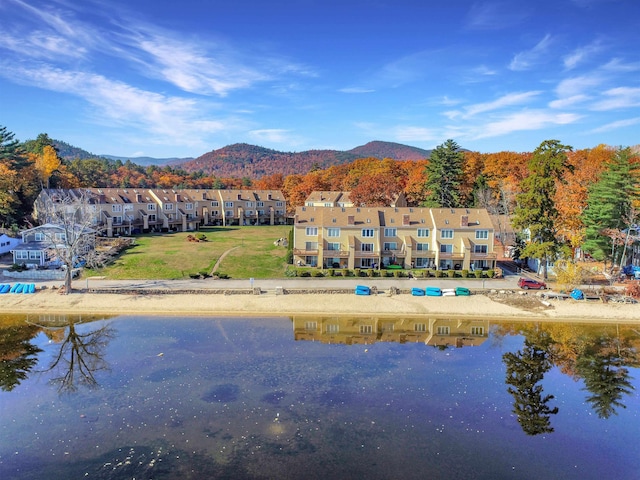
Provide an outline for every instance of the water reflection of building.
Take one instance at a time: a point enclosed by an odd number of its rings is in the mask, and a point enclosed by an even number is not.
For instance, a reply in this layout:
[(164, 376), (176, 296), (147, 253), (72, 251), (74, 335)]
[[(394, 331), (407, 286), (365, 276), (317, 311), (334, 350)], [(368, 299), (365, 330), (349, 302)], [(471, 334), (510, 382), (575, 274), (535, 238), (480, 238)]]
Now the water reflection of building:
[(293, 320), (294, 340), (318, 341), (330, 344), (343, 344), (347, 345), (368, 344), (379, 342), (414, 343), (420, 342), (429, 345), (443, 347), (450, 346), (457, 347), (481, 345), (488, 337), (489, 320), (467, 319), (452, 319), (413, 317), (408, 317), (397, 319), (385, 317), (354, 317), (332, 316), (321, 317), (301, 316), (294, 316)]

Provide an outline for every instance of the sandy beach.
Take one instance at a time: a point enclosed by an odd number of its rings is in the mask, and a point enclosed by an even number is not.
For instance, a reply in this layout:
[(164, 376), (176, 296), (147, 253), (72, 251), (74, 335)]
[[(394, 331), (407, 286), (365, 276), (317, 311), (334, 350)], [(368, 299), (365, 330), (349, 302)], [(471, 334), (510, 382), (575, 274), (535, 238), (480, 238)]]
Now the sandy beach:
[(79, 289), (66, 296), (55, 289), (43, 289), (34, 294), (23, 295), (7, 294), (0, 297), (0, 313), (55, 314), (153, 315), (242, 316), (343, 315), (415, 316), (464, 317), (499, 319), (540, 319), (578, 321), (590, 320), (640, 323), (640, 304), (604, 303), (600, 301), (544, 300), (535, 292), (482, 292), (466, 297), (415, 297), (407, 293), (396, 294), (381, 292), (375, 295), (365, 296), (343, 293), (316, 292), (276, 294), (275, 290), (254, 294), (248, 289), (227, 294), (206, 292), (190, 293), (163, 293), (146, 291), (121, 293), (89, 293)]

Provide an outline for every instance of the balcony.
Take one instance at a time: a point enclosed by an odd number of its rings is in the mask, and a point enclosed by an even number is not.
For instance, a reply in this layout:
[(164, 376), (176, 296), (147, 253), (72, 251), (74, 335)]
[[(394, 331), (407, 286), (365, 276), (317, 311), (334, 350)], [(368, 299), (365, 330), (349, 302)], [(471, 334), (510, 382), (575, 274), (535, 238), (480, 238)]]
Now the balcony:
[(310, 250), (304, 249), (300, 249), (294, 248), (293, 251), (294, 255), (303, 256), (317, 256), (319, 251), (318, 249), (313, 250), (309, 249)]
[(497, 257), (497, 253), (479, 253), (471, 252), (470, 255), (472, 260), (479, 259), (496, 259)]
[(340, 258), (348, 258), (349, 256), (349, 251), (341, 250), (323, 250), (323, 256), (325, 257)]
[(380, 254), (379, 252), (369, 251), (356, 251), (354, 257), (357, 258), (377, 258), (381, 255)]
[(403, 250), (397, 250), (399, 249), (393, 250), (389, 249), (386, 249), (382, 250), (381, 254), (386, 257), (390, 257), (405, 258), (406, 256), (406, 252), (403, 248)]
[(440, 252), (439, 257), (442, 261), (444, 259), (459, 260), (463, 260), (465, 256), (464, 254), (460, 253), (450, 253)]

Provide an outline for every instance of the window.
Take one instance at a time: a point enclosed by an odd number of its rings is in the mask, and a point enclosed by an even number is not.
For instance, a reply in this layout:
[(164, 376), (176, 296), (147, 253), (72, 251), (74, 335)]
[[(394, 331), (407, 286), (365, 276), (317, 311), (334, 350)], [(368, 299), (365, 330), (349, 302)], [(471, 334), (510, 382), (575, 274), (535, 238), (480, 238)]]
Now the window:
[(156, 205), (154, 204), (147, 204), (147, 210), (150, 211), (155, 211), (156, 207)]
[(225, 216), (232, 218), (233, 218), (234, 214), (234, 211), (232, 210), (229, 210), (225, 211)]
[(361, 251), (366, 252), (373, 252), (374, 250), (374, 244), (372, 243), (362, 243), (361, 246)]
[(284, 210), (276, 210), (276, 215), (284, 215)]
[(336, 242), (332, 242), (327, 244), (327, 250), (334, 251), (339, 251), (340, 249), (340, 243)]
[(318, 250), (318, 243), (316, 242), (305, 242), (305, 250)]
[(168, 211), (172, 211), (174, 206), (172, 206), (174, 205), (169, 203), (164, 205), (164, 210)]
[(113, 219), (113, 223), (116, 224), (122, 224), (122, 216), (114, 216)]
[(374, 229), (362, 229), (362, 237), (366, 237), (370, 238), (374, 237)]
[(429, 237), (429, 229), (427, 228), (418, 228), (417, 231), (417, 236), (422, 238)]
[(281, 201), (277, 201), (279, 202), (276, 202), (276, 207), (283, 207), (284, 205), (285, 204)]
[(440, 252), (443, 253), (453, 253), (453, 245), (451, 244), (441, 244), (440, 247)]
[(233, 202), (224, 202), (224, 207), (227, 208), (233, 208)]
[(327, 228), (327, 236), (330, 237), (339, 237), (340, 235), (340, 228)]
[(414, 331), (417, 332), (425, 333), (426, 331), (426, 324), (422, 323), (418, 324), (414, 324)]
[(186, 203), (185, 205), (185, 209), (188, 210), (192, 210), (193, 208), (193, 203)]
[(122, 205), (118, 204), (113, 204), (112, 207), (112, 212), (121, 212), (122, 210)]
[(363, 258), (359, 260), (361, 260), (360, 267), (363, 268), (371, 268), (373, 265), (373, 259), (371, 258)]
[(484, 327), (479, 327), (475, 326), (477, 327), (471, 327), (471, 335), (477, 336), (481, 336), (484, 335)]
[(17, 260), (27, 260), (29, 257), (29, 252), (27, 251), (16, 251), (15, 254)]
[(35, 241), (45, 241), (45, 237), (44, 233), (40, 232), (36, 232), (35, 235)]
[(126, 204), (128, 205), (124, 205), (124, 211), (132, 211), (134, 208), (134, 206), (130, 204)]
[(437, 329), (437, 335), (449, 335), (450, 333), (450, 327), (448, 326), (438, 326)]
[(148, 215), (148, 220), (151, 222), (155, 222), (156, 220), (156, 216), (155, 214), (152, 214)]
[(309, 236), (317, 236), (318, 234), (318, 228), (316, 227), (306, 227), (306, 235)]
[(397, 242), (384, 242), (384, 250), (397, 250)]
[(427, 243), (417, 243), (416, 246), (416, 250), (419, 251), (429, 251), (429, 244)]
[(486, 245), (474, 245), (474, 253), (486, 254), (488, 250), (488, 246)]
[(331, 207), (333, 206), (332, 203), (328, 202), (326, 203), (324, 203), (324, 207)]
[(40, 252), (38, 251), (30, 251), (29, 254), (29, 259), (34, 260), (36, 260), (40, 258)]
[(264, 209), (260, 209), (259, 211), (258, 209), (258, 214), (259, 216), (263, 216), (265, 215), (265, 211)]
[(451, 229), (443, 229), (441, 232), (441, 238), (445, 238), (449, 239), (453, 238), (453, 230)]
[(397, 236), (397, 229), (395, 228), (385, 228), (384, 231), (384, 236), (387, 237), (393, 237)]
[(254, 206), (254, 202), (248, 201), (246, 203), (246, 207), (249, 208), (253, 208)]
[(488, 239), (488, 230), (476, 230), (475, 233), (475, 238), (478, 239)]
[(381, 329), (382, 332), (393, 332), (395, 324), (391, 322), (387, 322), (382, 324)]
[(217, 207), (219, 206), (219, 202), (217, 201), (212, 201), (211, 203), (211, 207)]
[(327, 324), (326, 327), (326, 333), (334, 334), (339, 333), (339, 325), (335, 324)]
[(59, 233), (55, 233), (54, 237), (56, 242), (62, 242), (66, 241), (66, 234), (65, 232), (61, 232)]
[(249, 217), (253, 216), (253, 212), (252, 210), (249, 210), (245, 211), (245, 216), (248, 217)]
[(360, 325), (359, 330), (361, 334), (371, 334), (373, 330), (372, 327), (372, 325)]
[(305, 322), (305, 330), (308, 330), (313, 331), (317, 330), (317, 322), (315, 321), (309, 321)]

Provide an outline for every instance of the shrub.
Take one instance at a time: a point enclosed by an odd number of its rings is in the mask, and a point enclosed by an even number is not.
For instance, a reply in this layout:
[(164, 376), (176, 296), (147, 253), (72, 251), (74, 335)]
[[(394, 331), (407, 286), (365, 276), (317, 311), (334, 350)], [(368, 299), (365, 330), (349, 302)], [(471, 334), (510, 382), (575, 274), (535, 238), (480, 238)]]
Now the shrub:
[(200, 241), (206, 241), (207, 239), (206, 235), (203, 233), (199, 233), (195, 235), (195, 238)]
[(393, 276), (396, 278), (400, 278), (402, 276), (402, 272), (399, 270), (394, 270), (393, 272)]
[(299, 277), (310, 277), (311, 275), (311, 274), (308, 270), (304, 270), (304, 271), (299, 272)]
[(436, 278), (440, 278), (444, 277), (445, 274), (443, 270), (436, 270), (435, 272), (435, 276)]
[(291, 250), (287, 250), (285, 257), (285, 263), (292, 265), (294, 256), (293, 255), (293, 251)]
[(314, 277), (324, 277), (324, 273), (320, 270), (317, 270), (312, 273), (313, 278)]
[(463, 269), (465, 270), (461, 270), (461, 274), (462, 278), (469, 278), (469, 270)]
[(327, 275), (330, 277), (334, 277), (335, 275), (335, 270), (332, 268), (327, 270)]
[(349, 270), (347, 269), (342, 269), (341, 271), (341, 275), (344, 277), (348, 277), (349, 275)]
[(368, 277), (374, 277), (376, 272), (375, 271), (374, 269), (369, 269), (367, 272)]
[(487, 277), (489, 278), (493, 278), (495, 275), (495, 271), (493, 270), (488, 270), (486, 273)]
[(455, 272), (456, 274), (455, 270), (451, 269), (447, 271), (447, 276), (450, 278), (454, 278), (455, 276)]
[(354, 269), (354, 276), (359, 277), (361, 276), (361, 270), (359, 268), (355, 268), (357, 269)]
[(292, 267), (290, 267), (288, 266), (285, 271), (285, 276), (288, 277), (297, 277), (297, 269)]
[(482, 274), (483, 274), (482, 270), (475, 270), (474, 273), (475, 278), (482, 278)]
[(640, 282), (638, 281), (634, 281), (627, 284), (625, 290), (626, 294), (634, 298), (640, 298)]

